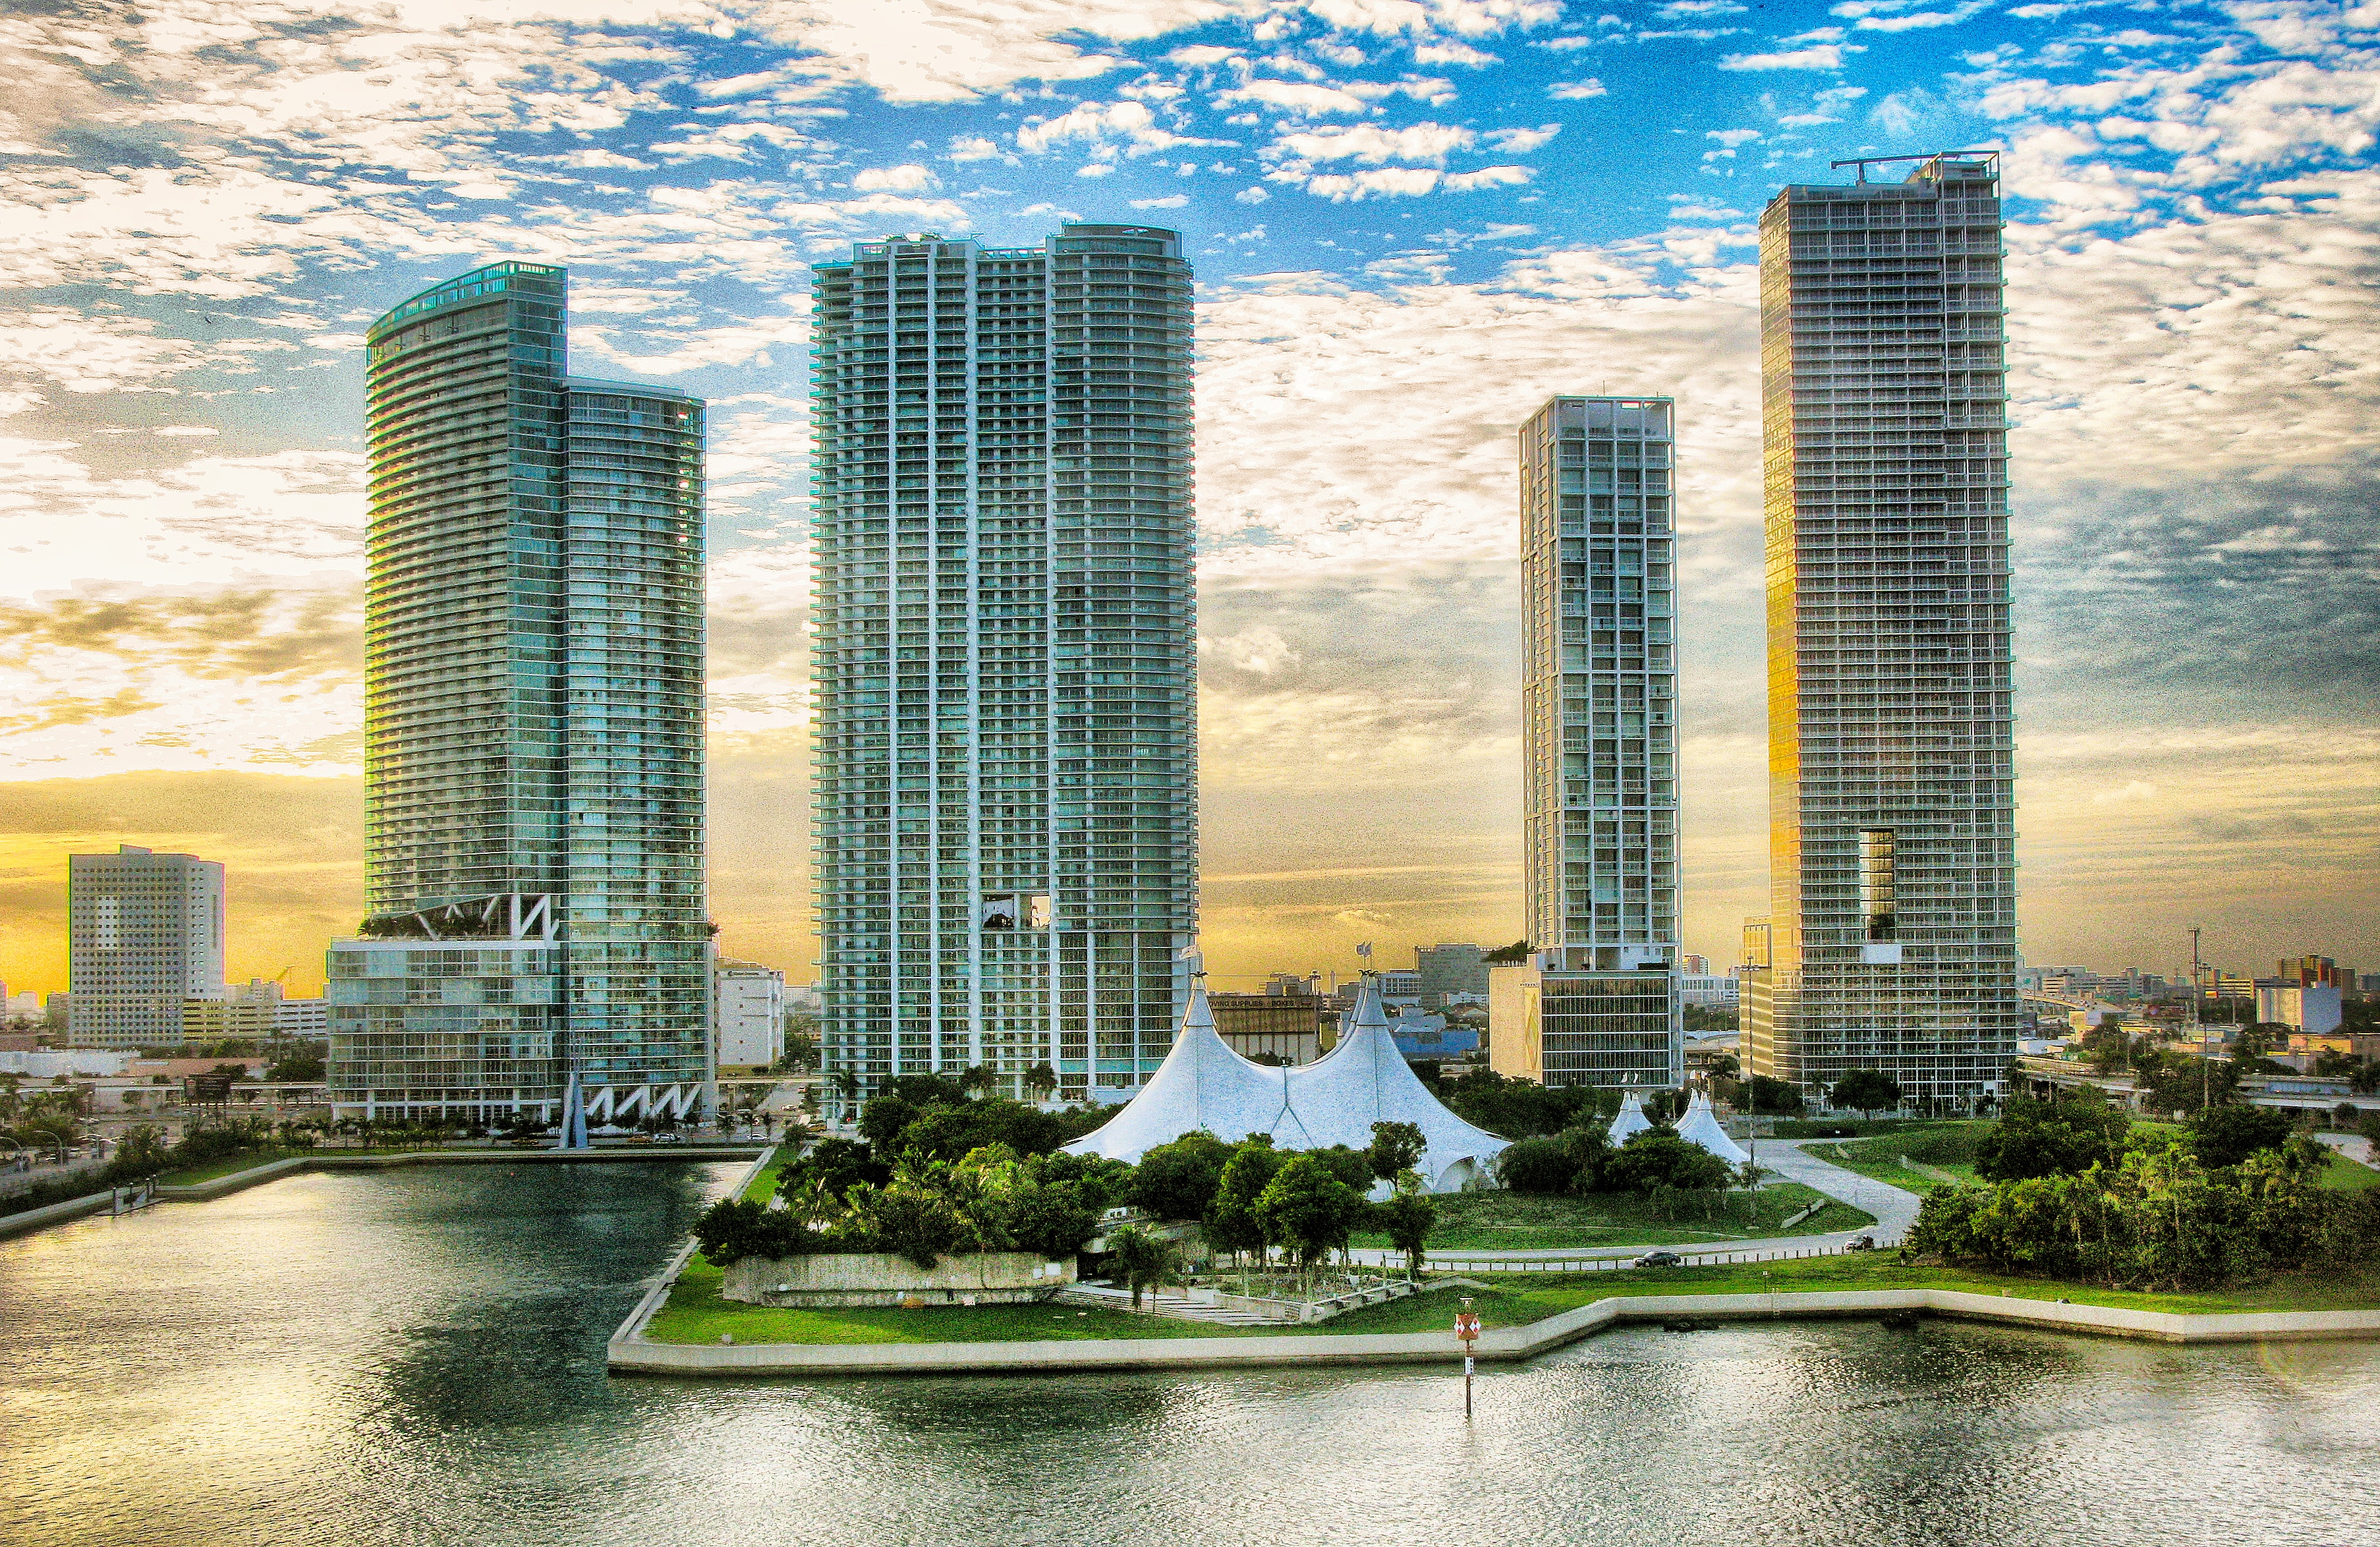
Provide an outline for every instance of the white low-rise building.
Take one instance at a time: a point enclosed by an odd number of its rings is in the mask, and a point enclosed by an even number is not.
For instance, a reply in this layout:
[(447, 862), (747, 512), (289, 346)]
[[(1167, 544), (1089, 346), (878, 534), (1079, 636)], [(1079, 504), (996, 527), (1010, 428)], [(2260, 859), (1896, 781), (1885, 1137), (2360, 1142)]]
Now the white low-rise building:
[(712, 1002), (713, 1062), (717, 1068), (767, 1068), (783, 1056), (785, 988), (782, 972), (742, 960), (722, 959), (714, 963)]

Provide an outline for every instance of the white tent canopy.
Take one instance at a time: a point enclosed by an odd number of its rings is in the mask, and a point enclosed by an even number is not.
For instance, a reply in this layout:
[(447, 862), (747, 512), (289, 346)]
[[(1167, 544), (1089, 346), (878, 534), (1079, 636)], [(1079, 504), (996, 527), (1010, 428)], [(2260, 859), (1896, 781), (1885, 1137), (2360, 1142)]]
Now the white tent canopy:
[(1625, 1093), (1621, 1108), (1609, 1124), (1609, 1138), (1610, 1144), (1615, 1147), (1623, 1144), (1630, 1137), (1653, 1126), (1644, 1111), (1637, 1092), (1631, 1090)]
[(1488, 1176), (1490, 1161), (1509, 1142), (1462, 1120), (1428, 1092), (1400, 1055), (1373, 984), (1367, 981), (1333, 1051), (1310, 1065), (1279, 1069), (1254, 1064), (1228, 1047), (1217, 1035), (1203, 985), (1194, 985), (1184, 1024), (1170, 1055), (1139, 1094), (1102, 1128), (1063, 1148), (1135, 1163), (1148, 1150), (1201, 1129), (1232, 1144), (1252, 1134), (1269, 1134), (1283, 1149), (1315, 1149), (1342, 1143), (1360, 1150), (1370, 1143), (1375, 1121), (1409, 1122), (1419, 1128), (1427, 1142), (1419, 1168), (1434, 1191), (1451, 1191)]
[(1733, 1142), (1718, 1121), (1706, 1094), (1696, 1092), (1686, 1113), (1678, 1124), (1678, 1132), (1682, 1139), (1698, 1145), (1731, 1166), (1740, 1166), (1750, 1158), (1746, 1153)]

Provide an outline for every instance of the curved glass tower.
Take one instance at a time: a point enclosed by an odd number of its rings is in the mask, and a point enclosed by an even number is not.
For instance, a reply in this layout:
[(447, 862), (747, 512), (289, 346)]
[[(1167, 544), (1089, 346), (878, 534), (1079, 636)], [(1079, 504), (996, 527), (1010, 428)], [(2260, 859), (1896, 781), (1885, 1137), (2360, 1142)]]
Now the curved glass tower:
[(370, 516), (366, 622), (367, 920), (360, 939), (337, 943), (330, 956), (333, 1099), (344, 1113), (547, 1114), (576, 1072), (596, 1120), (692, 1111), (708, 1082), (708, 937), (703, 891), (703, 404), (664, 389), (566, 377), (564, 271), (508, 261), (476, 270), (417, 295), (375, 322), (367, 337)]
[(1071, 224), (1039, 248), (997, 249), (926, 235), (858, 245), (849, 260), (819, 266), (813, 397), (816, 545), (816, 834), (827, 1070), (856, 1076), (862, 1095), (889, 1076), (988, 1066), (1007, 1092), (1025, 1095), (1045, 1063), (1064, 1097), (1135, 1090), (1168, 1052), (1187, 984), (1179, 957), (1196, 927), (1195, 632), (1192, 574), (1190, 272), (1174, 232), (1139, 226)]

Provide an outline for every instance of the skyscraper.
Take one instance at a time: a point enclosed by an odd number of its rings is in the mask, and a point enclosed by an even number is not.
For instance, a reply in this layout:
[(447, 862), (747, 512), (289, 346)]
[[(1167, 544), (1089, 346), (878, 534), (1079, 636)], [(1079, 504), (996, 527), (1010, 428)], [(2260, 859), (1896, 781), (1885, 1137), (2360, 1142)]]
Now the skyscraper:
[(856, 1077), (863, 1095), (890, 1076), (984, 1066), (1014, 1094), (1049, 1063), (1063, 1096), (1135, 1089), (1166, 1056), (1187, 989), (1181, 957), (1196, 925), (1190, 272), (1175, 233), (1143, 226), (1070, 224), (1037, 248), (992, 248), (928, 235), (866, 243), (818, 270), (813, 384), (817, 718), (815, 819), (826, 1070)]
[(1998, 1085), (2017, 1036), (2003, 286), (1996, 157), (1980, 151), (1924, 156), (1905, 181), (1846, 186), (1786, 187), (1761, 219), (1769, 662), (1771, 905), (1746, 984), (1753, 1069), (1816, 1090), (1860, 1068), (1887, 1071), (1916, 1100), (1964, 1102)]
[(333, 1099), (341, 1111), (551, 1114), (569, 1073), (578, 1074), (594, 1120), (693, 1111), (709, 1080), (708, 939), (703, 885), (703, 404), (666, 389), (567, 377), (565, 271), (510, 261), (475, 270), (415, 296), (375, 322), (367, 336), (370, 517), (366, 626), (367, 910), (362, 938), (336, 943), (329, 956)]
[(1524, 635), (1524, 719), (1525, 876), (1531, 961), (1491, 973), (1491, 1065), (1548, 1084), (1670, 1085), (1683, 1079), (1678, 931), (1673, 404), (1667, 398), (1560, 397), (1549, 401), (1520, 431)]
[(219, 998), (225, 994), (225, 868), (220, 863), (122, 844), (116, 853), (73, 854), (68, 857), (69, 1043), (81, 1047), (131, 1047), (180, 1041), (184, 999)]

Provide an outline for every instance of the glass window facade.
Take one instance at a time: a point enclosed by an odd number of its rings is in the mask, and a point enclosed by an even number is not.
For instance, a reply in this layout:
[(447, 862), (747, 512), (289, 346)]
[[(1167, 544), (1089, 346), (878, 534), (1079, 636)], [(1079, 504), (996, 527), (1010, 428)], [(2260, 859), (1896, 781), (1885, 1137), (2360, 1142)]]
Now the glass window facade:
[[(567, 377), (565, 272), (554, 267), (499, 262), (432, 287), (381, 318), (367, 336), (370, 517), (367, 603), (367, 898), (376, 937), (333, 948), (332, 983), (384, 985), (392, 961), (420, 960), (422, 983), (370, 1001), (334, 988), (332, 1086), (342, 1110), (550, 1109), (576, 1071), (596, 1116), (691, 1111), (708, 1084), (708, 941), (703, 888), (703, 404), (664, 389)], [(467, 976), (490, 986), (461, 1000), (439, 952), (387, 949), (387, 937), (433, 937), (442, 950), (486, 958)], [(552, 984), (550, 998), (521, 997), (502, 985), (514, 980)], [(507, 1007), (463, 1028), (462, 1005)], [(512, 958), (530, 949), (549, 953), (532, 972)]]
[(1676, 755), (1675, 406), (1669, 398), (1556, 397), (1520, 431), (1524, 626), (1525, 885), (1540, 991), (1534, 1071), (1546, 1084), (1671, 1084), (1682, 1078), (1682, 1021), (1678, 997), (1679, 928)]
[(1816, 1091), (1857, 1068), (1884, 1070), (1921, 1102), (1962, 1104), (1998, 1087), (2016, 1045), (2013, 730), (2010, 674), (2002, 238), (1995, 159), (1954, 154), (1925, 160), (1903, 182), (1787, 187), (1761, 220), (1770, 708), (1771, 911), (1764, 921), (1768, 964), (1746, 978), (1748, 1042), (1754, 1069)]
[(1192, 563), (1190, 272), (1175, 233), (1140, 226), (1069, 225), (1037, 249), (995, 249), (928, 236), (868, 243), (818, 271), (813, 389), (817, 724), (815, 818), (826, 1070), (856, 1075), (863, 1094), (894, 1074), (988, 1066), (1011, 1094), (1046, 1060), (1067, 1097), (1135, 1089), (1168, 1052), (1185, 984), (1179, 956), (1196, 930), (1195, 623)]

